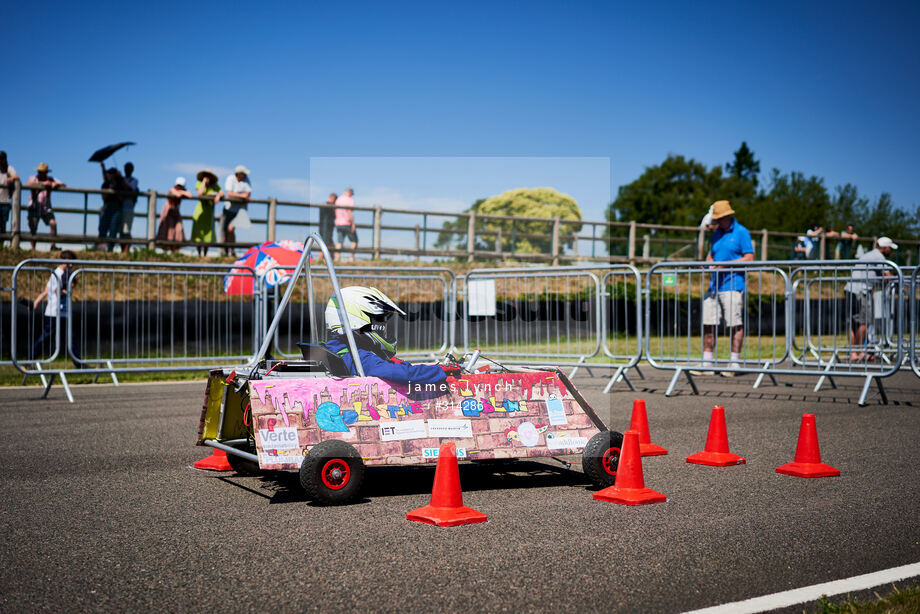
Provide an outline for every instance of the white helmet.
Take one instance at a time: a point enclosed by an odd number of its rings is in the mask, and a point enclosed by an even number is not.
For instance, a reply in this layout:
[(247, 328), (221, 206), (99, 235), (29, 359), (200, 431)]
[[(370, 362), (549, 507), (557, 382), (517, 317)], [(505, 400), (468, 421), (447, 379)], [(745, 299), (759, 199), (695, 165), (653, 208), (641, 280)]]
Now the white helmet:
[[(394, 302), (381, 291), (374, 287), (351, 286), (340, 289), (348, 319), (348, 325), (353, 331), (362, 333), (389, 357), (395, 356), (397, 342), (395, 336), (395, 329), (392, 335), (388, 334), (386, 323), (393, 313), (406, 314)], [(339, 335), (344, 333), (336, 296), (333, 294), (328, 303), (325, 312), (326, 327), (330, 331)]]

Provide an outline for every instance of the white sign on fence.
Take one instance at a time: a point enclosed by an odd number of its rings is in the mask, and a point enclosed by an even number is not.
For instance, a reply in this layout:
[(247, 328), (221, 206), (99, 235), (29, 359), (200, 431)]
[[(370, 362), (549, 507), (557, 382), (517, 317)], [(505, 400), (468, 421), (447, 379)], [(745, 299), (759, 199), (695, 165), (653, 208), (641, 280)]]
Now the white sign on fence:
[(468, 286), (469, 300), (469, 316), (496, 316), (496, 301), (495, 278), (489, 279), (481, 279), (469, 280)]

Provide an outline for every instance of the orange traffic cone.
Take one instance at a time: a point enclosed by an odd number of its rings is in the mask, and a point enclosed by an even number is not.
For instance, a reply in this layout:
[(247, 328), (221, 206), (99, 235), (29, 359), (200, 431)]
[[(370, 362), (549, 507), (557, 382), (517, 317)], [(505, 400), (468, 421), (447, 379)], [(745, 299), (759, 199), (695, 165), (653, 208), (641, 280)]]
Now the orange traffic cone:
[(637, 398), (634, 402), (631, 420), (629, 428), (638, 432), (639, 436), (639, 442), (640, 456), (666, 455), (668, 450), (656, 444), (651, 443), (645, 401)]
[(594, 499), (627, 505), (639, 505), (667, 501), (666, 495), (645, 487), (639, 448), (639, 433), (634, 430), (628, 430), (624, 435), (623, 444), (614, 485), (598, 491), (593, 495)]
[(487, 521), (486, 515), (471, 508), (463, 506), (455, 443), (448, 442), (441, 445), (435, 473), (433, 489), (430, 504), (407, 513), (407, 519), (442, 526), (456, 526)]
[(814, 414), (803, 414), (794, 461), (776, 468), (777, 473), (806, 478), (840, 476), (839, 470), (821, 462), (821, 458), (816, 429), (816, 423)]
[(714, 406), (711, 418), (704, 451), (692, 455), (686, 458), (686, 462), (698, 464), (716, 466), (724, 466), (744, 464), (745, 458), (729, 452), (729, 448), (724, 410), (724, 406)]
[(192, 465), (196, 468), (218, 471), (231, 471), (232, 469), (227, 458), (226, 452), (214, 447), (212, 455), (197, 461)]

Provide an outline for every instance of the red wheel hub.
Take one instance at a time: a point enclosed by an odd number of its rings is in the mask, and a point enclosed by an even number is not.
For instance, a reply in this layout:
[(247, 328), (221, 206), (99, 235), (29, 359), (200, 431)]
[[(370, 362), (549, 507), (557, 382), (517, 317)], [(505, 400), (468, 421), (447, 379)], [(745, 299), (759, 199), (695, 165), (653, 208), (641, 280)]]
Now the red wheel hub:
[(323, 466), (321, 472), (321, 480), (326, 487), (333, 490), (338, 490), (343, 488), (349, 483), (350, 477), (350, 468), (347, 462), (342, 459), (329, 459)]
[(614, 476), (617, 474), (617, 466), (620, 454), (620, 448), (610, 447), (604, 454), (602, 458), (602, 465), (604, 469), (609, 475)]

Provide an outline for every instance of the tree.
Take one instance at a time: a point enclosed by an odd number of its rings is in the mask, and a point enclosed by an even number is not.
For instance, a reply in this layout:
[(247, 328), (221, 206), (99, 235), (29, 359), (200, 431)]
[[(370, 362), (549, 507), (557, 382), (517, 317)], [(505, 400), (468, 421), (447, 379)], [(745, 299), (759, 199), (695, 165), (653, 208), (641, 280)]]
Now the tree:
[(779, 169), (773, 168), (769, 182), (770, 190), (760, 195), (752, 205), (743, 209), (743, 224), (749, 228), (767, 228), (771, 230), (794, 232), (803, 232), (814, 223), (825, 226), (831, 218), (831, 201), (822, 178), (816, 176), (806, 177), (803, 173), (794, 171), (787, 174), (781, 174)]
[(669, 155), (661, 165), (648, 167), (638, 179), (619, 188), (616, 200), (608, 206), (607, 221), (632, 220), (643, 223), (696, 226), (714, 201), (724, 197), (722, 193), (723, 181), (721, 166), (716, 166), (711, 169), (693, 159), (687, 159), (679, 155)]
[[(481, 215), (509, 216), (515, 218), (506, 220), (477, 217), (476, 232), (476, 249), (490, 250), (495, 248), (497, 232), (501, 232), (501, 250), (523, 253), (550, 253), (552, 244), (552, 222), (525, 220), (520, 218), (543, 218), (549, 220), (558, 217), (562, 220), (580, 221), (582, 217), (581, 211), (574, 199), (551, 188), (517, 188), (483, 200), (477, 200), (467, 211)], [(466, 242), (466, 236), (442, 231), (446, 230), (461, 231), (467, 229), (467, 218), (444, 223), (436, 244), (437, 248)], [(581, 224), (563, 224), (560, 230), (560, 245), (569, 247), (580, 228)]]
[(748, 147), (746, 142), (742, 140), (742, 143), (738, 150), (734, 152), (734, 161), (727, 164), (726, 169), (730, 176), (749, 182), (756, 188), (758, 184), (758, 175), (760, 171), (760, 162), (754, 158), (754, 154)]

